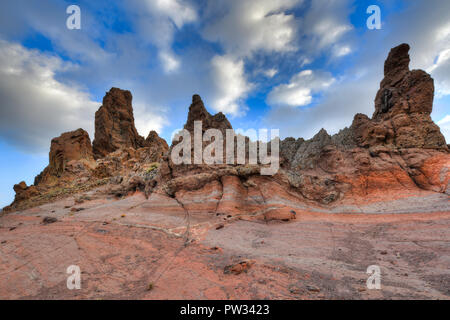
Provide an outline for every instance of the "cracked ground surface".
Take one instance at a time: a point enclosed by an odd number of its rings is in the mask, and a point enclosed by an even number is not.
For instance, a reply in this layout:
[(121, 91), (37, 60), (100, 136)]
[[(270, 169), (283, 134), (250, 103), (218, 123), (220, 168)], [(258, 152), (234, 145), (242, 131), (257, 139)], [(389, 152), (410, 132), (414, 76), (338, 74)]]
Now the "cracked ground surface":
[[(153, 198), (149, 201), (140, 193), (124, 199), (94, 199), (78, 205), (70, 198), (24, 211), (5, 215), (0, 218), (0, 299), (450, 299), (450, 214), (448, 197), (434, 194), (424, 195), (388, 202), (359, 205), (362, 213), (347, 213), (348, 208), (344, 206), (322, 211), (317, 208), (303, 209), (292, 222), (264, 222), (248, 217), (230, 217), (213, 213), (185, 212), (185, 208), (175, 200)], [(378, 265), (381, 269), (381, 290), (368, 290), (366, 284), (368, 277), (366, 271), (369, 265)], [(71, 265), (78, 265), (81, 270), (81, 290), (68, 290), (66, 268)], [(224, 273), (224, 268), (248, 259), (255, 262), (249, 270), (238, 275)], [(54, 217), (58, 222), (42, 224), (44, 217)], [(421, 207), (434, 208), (425, 212), (419, 211)], [(155, 206), (160, 199), (164, 205)]]

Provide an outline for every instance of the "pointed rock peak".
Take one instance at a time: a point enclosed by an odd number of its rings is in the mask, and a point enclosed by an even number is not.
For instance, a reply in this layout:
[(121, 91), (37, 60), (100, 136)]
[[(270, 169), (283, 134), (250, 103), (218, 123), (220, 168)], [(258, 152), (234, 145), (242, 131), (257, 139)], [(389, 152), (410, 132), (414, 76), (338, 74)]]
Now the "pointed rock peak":
[(407, 44), (402, 44), (390, 50), (387, 60), (385, 61), (384, 72), (385, 76), (395, 73), (403, 72), (405, 71), (409, 71), (410, 56), (409, 55), (410, 46)]
[(195, 103), (199, 102), (203, 103), (201, 98), (200, 95), (196, 94), (194, 94), (192, 100), (192, 104), (197, 104)]
[(155, 131), (151, 131), (148, 136), (147, 135), (146, 141), (152, 141), (158, 139), (159, 137), (158, 133)]
[(197, 95), (194, 95), (192, 99), (192, 103), (189, 109), (188, 120), (187, 125), (194, 121), (203, 121), (206, 119), (211, 117), (211, 116), (206, 109), (202, 100), (200, 96), (196, 94)]
[(324, 128), (322, 128), (313, 138), (313, 140), (322, 140), (328, 138), (330, 138), (330, 136)]
[(162, 148), (168, 149), (168, 145), (166, 141), (162, 138), (160, 137), (156, 131), (151, 131), (146, 139), (145, 143), (147, 147), (158, 146), (158, 145), (164, 147)]
[(213, 116), (207, 111), (201, 98), (199, 95), (195, 94), (192, 99), (192, 103), (189, 109), (188, 119), (184, 127), (187, 130), (193, 132), (194, 128), (194, 121), (202, 121), (202, 125), (203, 131), (212, 128), (221, 130), (226, 129), (232, 129), (231, 125), (228, 120), (224, 114), (220, 112)]

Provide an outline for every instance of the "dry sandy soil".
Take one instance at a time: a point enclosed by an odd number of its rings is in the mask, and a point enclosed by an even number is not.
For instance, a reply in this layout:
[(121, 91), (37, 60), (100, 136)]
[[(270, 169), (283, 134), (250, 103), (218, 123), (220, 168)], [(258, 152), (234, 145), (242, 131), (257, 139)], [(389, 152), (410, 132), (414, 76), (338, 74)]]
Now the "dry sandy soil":
[[(144, 196), (139, 193), (125, 199), (94, 199), (75, 205), (74, 197), (21, 212), (11, 213), (0, 218), (0, 299), (446, 299), (450, 299), (450, 205), (448, 195), (427, 193), (392, 201), (360, 203), (356, 213), (354, 207), (340, 206), (329, 209), (313, 207), (297, 211), (296, 220), (289, 222), (262, 222), (249, 217), (232, 217), (190, 213), (186, 215), (182, 210), (171, 210), (161, 213), (148, 206)], [(378, 265), (382, 269), (381, 290), (368, 290), (366, 284), (368, 277), (366, 271), (369, 265)], [(71, 265), (78, 265), (81, 269), (82, 290), (68, 290), (66, 268)], [(254, 264), (242, 274), (224, 273), (226, 267), (246, 260), (253, 260)], [(41, 223), (45, 217), (55, 217), (59, 221), (49, 224)], [(73, 208), (83, 209), (74, 213)]]

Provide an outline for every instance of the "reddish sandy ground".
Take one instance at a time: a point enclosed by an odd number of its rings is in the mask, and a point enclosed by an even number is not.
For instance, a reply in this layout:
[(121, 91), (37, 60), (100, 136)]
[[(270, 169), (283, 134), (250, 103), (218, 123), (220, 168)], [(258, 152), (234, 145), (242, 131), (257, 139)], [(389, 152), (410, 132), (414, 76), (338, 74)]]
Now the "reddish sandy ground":
[[(172, 210), (162, 213), (147, 207), (145, 199), (140, 193), (123, 200), (92, 200), (76, 206), (83, 211), (72, 212), (73, 198), (21, 212), (8, 214), (0, 218), (0, 299), (450, 299), (450, 209), (448, 196), (429, 194), (381, 203), (359, 204), (362, 214), (348, 212), (345, 206), (322, 212), (316, 208), (299, 212), (295, 221), (267, 223), (223, 216), (191, 213), (189, 219), (180, 211)], [(78, 265), (81, 269), (82, 290), (68, 290), (66, 268), (71, 265)], [(367, 269), (371, 264), (381, 267), (381, 290), (370, 290), (366, 288)], [(226, 267), (247, 259), (256, 262), (249, 270), (238, 275), (223, 273)], [(46, 225), (42, 223), (43, 217), (56, 217), (59, 221)], [(188, 224), (190, 233), (185, 233)]]

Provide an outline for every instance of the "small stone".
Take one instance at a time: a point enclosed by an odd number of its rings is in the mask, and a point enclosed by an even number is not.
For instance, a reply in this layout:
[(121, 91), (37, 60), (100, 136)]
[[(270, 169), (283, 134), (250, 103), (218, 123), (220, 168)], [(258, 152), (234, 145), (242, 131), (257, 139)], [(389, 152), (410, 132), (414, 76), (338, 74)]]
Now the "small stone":
[(238, 275), (244, 272), (246, 272), (247, 273), (250, 268), (255, 264), (255, 261), (251, 260), (244, 260), (239, 263), (234, 265), (232, 265), (226, 266), (224, 269), (224, 274), (231, 274)]
[(320, 289), (318, 287), (310, 285), (308, 285), (307, 284), (306, 289), (311, 292), (318, 293), (320, 292)]
[(42, 222), (45, 225), (55, 223), (58, 221), (56, 218), (52, 217), (45, 217)]

